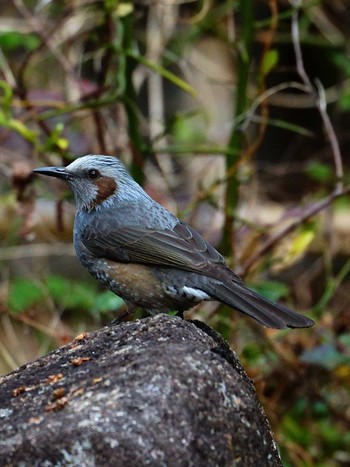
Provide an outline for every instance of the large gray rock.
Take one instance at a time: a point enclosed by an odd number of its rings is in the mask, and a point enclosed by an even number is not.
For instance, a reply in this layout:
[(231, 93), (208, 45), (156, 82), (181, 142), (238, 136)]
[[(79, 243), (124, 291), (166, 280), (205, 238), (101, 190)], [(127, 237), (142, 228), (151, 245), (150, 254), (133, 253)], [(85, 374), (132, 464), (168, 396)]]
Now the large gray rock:
[(237, 357), (219, 335), (202, 323), (184, 321), (178, 318), (159, 315), (154, 317), (107, 327), (90, 334), (80, 336), (70, 344), (18, 369), (0, 380), (0, 466), (7, 466), (177, 466), (282, 466), (272, 438), (269, 425), (257, 399), (253, 385), (242, 368)]

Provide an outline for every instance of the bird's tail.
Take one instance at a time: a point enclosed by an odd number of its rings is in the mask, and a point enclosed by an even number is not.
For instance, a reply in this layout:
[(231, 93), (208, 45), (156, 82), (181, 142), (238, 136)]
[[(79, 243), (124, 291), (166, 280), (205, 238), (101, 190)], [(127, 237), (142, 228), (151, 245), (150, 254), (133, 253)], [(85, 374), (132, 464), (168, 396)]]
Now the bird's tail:
[(314, 321), (307, 317), (291, 310), (281, 305), (274, 303), (245, 287), (242, 283), (233, 281), (228, 285), (222, 282), (210, 281), (203, 289), (215, 299), (220, 301), (248, 315), (267, 327), (276, 329), (293, 328), (306, 328), (314, 325)]

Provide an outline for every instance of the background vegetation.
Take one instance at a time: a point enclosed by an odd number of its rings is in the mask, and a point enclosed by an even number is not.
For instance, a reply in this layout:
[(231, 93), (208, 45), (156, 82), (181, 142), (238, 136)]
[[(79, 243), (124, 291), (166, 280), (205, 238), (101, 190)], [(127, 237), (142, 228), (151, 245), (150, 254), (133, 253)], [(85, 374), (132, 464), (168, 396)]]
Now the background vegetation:
[(81, 331), (91, 330), (109, 322), (124, 303), (119, 298), (99, 287), (78, 264), (71, 244), (74, 209), (67, 189), (61, 181), (34, 179), (30, 170), (36, 166), (67, 164), (77, 156), (88, 153), (117, 154), (151, 195), (204, 233), (205, 237), (215, 244), (250, 285), (268, 297), (309, 314), (318, 323), (311, 330), (270, 331), (218, 304), (205, 304), (188, 313), (188, 317), (202, 319), (220, 331), (238, 353), (256, 388), (271, 423), (286, 466), (337, 466), (350, 464), (350, 338), (349, 181), (350, 65), (350, 2), (346, 0), (277, 1), (240, 0), (94, 1), (90, 0), (62, 1), (11, 0), (1, 7), (0, 26), (0, 369), (3, 374), (68, 341)]

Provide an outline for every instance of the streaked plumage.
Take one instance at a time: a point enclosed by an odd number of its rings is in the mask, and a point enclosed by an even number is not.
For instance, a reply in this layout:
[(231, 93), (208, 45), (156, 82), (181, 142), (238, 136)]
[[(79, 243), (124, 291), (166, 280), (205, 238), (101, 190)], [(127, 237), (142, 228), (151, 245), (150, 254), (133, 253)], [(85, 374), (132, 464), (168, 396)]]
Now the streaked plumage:
[(118, 159), (106, 156), (85, 156), (77, 159), (65, 168), (52, 167), (36, 169), (36, 173), (57, 177), (66, 180), (74, 192), (77, 208), (74, 229), (74, 244), (79, 259), (92, 275), (125, 300), (146, 309), (150, 313), (186, 310), (202, 300), (218, 300), (252, 317), (265, 326), (280, 329), (288, 327), (308, 327), (314, 324), (312, 320), (285, 307), (271, 302), (247, 288), (236, 274), (226, 265), (223, 257), (199, 233), (176, 217), (155, 201), (132, 179)]

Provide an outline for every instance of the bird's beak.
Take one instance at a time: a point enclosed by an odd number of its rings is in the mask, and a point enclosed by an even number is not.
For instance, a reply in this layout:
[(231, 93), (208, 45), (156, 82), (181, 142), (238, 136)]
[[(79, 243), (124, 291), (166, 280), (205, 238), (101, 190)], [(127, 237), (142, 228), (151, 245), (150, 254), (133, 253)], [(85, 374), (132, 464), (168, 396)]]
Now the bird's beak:
[(38, 174), (59, 178), (64, 180), (68, 180), (70, 178), (70, 174), (67, 172), (65, 168), (57, 167), (41, 167), (43, 168), (38, 168), (33, 170), (33, 172)]

